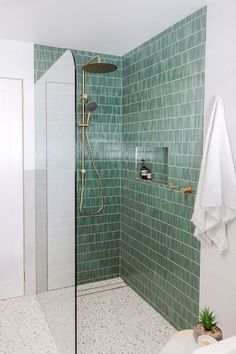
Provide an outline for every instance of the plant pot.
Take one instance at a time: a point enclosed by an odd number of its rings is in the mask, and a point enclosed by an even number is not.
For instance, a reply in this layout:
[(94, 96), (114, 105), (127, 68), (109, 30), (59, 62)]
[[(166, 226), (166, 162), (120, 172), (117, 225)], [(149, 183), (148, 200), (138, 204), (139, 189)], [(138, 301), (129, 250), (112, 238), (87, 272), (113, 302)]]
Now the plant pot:
[(202, 335), (207, 335), (211, 336), (217, 340), (218, 341), (222, 340), (223, 338), (222, 332), (220, 328), (217, 326), (212, 327), (211, 330), (207, 330), (203, 327), (202, 323), (196, 323), (193, 329), (193, 335), (196, 342), (198, 342), (198, 337)]

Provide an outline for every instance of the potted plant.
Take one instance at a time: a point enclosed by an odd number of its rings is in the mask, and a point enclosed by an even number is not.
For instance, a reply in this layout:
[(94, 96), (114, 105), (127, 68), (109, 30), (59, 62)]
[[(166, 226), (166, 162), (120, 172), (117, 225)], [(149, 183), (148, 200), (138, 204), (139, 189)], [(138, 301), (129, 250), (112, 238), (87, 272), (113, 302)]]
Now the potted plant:
[(208, 307), (205, 307), (200, 311), (199, 316), (199, 320), (195, 325), (193, 330), (193, 334), (196, 342), (198, 341), (198, 337), (202, 335), (206, 335), (211, 336), (214, 338), (218, 341), (223, 339), (222, 331), (221, 330), (217, 325), (216, 318), (213, 311), (211, 313)]

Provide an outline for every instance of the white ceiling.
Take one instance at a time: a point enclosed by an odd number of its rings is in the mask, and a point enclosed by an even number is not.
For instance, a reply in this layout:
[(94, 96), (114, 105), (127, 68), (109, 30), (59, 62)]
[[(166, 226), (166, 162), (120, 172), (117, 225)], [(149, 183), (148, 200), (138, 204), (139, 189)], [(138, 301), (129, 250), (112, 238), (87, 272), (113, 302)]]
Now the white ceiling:
[(48, 45), (121, 55), (134, 48), (157, 34), (168, 27), (206, 4), (210, 0), (83, 0), (0, 0), (0, 38), (25, 41)]

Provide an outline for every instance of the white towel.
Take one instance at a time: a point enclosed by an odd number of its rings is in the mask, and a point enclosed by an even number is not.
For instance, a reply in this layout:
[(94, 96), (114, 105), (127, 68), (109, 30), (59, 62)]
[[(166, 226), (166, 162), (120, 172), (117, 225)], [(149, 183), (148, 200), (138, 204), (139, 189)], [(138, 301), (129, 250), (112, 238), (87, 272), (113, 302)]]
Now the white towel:
[(215, 101), (208, 129), (202, 160), (199, 180), (192, 221), (196, 227), (194, 235), (201, 241), (206, 244), (215, 244), (218, 248), (220, 252), (228, 248), (227, 233), (226, 226), (228, 222), (236, 217), (236, 178), (232, 154), (226, 125), (225, 118), (224, 107), (222, 99), (218, 96)]

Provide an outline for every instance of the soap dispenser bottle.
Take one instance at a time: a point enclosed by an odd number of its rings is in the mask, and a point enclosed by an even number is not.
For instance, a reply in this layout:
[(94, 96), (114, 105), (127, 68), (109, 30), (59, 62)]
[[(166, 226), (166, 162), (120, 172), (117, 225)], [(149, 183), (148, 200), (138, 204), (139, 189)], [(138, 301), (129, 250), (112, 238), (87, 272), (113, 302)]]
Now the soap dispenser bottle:
[(148, 168), (147, 167), (145, 164), (145, 160), (144, 159), (140, 160), (142, 161), (141, 174), (141, 178), (143, 179), (147, 179)]
[(148, 169), (147, 174), (147, 179), (150, 180), (152, 179), (152, 173), (150, 169)]

